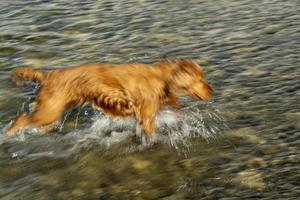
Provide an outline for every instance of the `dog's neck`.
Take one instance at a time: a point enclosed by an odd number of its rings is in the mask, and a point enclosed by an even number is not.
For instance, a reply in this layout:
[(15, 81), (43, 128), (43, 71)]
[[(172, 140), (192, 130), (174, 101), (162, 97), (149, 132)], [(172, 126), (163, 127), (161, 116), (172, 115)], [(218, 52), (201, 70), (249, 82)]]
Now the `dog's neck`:
[(176, 94), (176, 91), (174, 91), (174, 74), (178, 69), (179, 67), (177, 63), (176, 62), (168, 61), (162, 61), (154, 64), (156, 65), (159, 75), (161, 76), (162, 80), (165, 80), (164, 90), (163, 88), (165, 94), (171, 94), (169, 93)]
[(177, 63), (174, 61), (160, 61), (156, 63), (155, 62), (155, 67), (156, 66), (158, 71), (160, 72), (160, 76), (166, 80), (171, 81), (172, 78), (174, 73), (178, 68), (179, 67)]

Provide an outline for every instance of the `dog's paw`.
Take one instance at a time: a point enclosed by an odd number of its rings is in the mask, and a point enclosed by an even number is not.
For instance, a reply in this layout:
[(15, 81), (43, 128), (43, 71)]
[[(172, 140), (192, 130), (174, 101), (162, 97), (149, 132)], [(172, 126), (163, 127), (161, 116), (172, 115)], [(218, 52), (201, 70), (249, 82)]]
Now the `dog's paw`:
[(159, 137), (157, 133), (156, 135), (155, 133), (153, 134), (142, 134), (141, 138), (142, 146), (145, 147), (151, 147), (159, 141)]
[(8, 130), (5, 130), (4, 133), (5, 136), (10, 137), (14, 136), (18, 133), (14, 130), (10, 130), (12, 129)]

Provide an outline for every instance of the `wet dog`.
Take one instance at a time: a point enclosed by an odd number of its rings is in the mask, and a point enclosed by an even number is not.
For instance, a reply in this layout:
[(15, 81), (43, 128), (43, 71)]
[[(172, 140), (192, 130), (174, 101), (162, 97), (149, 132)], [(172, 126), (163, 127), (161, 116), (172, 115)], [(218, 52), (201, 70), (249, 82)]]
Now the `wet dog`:
[(162, 61), (151, 64), (131, 63), (133, 64), (87, 64), (68, 68), (49, 71), (42, 71), (29, 68), (18, 68), (12, 72), (13, 79), (17, 85), (23, 85), (26, 80), (39, 83), (40, 87), (36, 100), (36, 105), (33, 114), (25, 113), (18, 116), (12, 124), (4, 133), (8, 136), (12, 136), (24, 128), (31, 127), (41, 128), (50, 126), (62, 116), (65, 110), (77, 106), (82, 106), (88, 104), (100, 109), (105, 113), (115, 118), (135, 117), (138, 121), (144, 134), (154, 134), (156, 130), (155, 121), (156, 114), (162, 109), (167, 106), (180, 108), (180, 104), (177, 99), (177, 95), (186, 95), (194, 97), (200, 100), (208, 100), (212, 94), (212, 87), (206, 82), (202, 68), (197, 64), (190, 60), (175, 60), (173, 61)]

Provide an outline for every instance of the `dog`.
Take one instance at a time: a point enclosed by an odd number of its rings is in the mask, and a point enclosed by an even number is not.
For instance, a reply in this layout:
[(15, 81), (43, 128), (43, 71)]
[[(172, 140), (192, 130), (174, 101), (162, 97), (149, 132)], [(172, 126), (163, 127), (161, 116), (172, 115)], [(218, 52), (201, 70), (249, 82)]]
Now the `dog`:
[(169, 106), (179, 109), (181, 106), (176, 97), (184, 95), (194, 97), (200, 100), (208, 100), (212, 95), (212, 88), (205, 79), (203, 70), (198, 64), (191, 60), (167, 60), (165, 61), (158, 61), (152, 64), (133, 63), (127, 64), (88, 64), (67, 68), (48, 71), (42, 71), (24, 67), (13, 70), (12, 73), (13, 80), (18, 86), (26, 84), (26, 80), (39, 83), (40, 87), (35, 102), (36, 103), (35, 110), (31, 113), (24, 113), (17, 117), (9, 128), (4, 132), (8, 136), (14, 136), (22, 129), (30, 127), (42, 128), (49, 127), (61, 117), (66, 109), (70, 109), (76, 106), (83, 106), (88, 104), (115, 118), (135, 117), (145, 135), (150, 135), (155, 134), (156, 128), (155, 121), (155, 117), (160, 110)]

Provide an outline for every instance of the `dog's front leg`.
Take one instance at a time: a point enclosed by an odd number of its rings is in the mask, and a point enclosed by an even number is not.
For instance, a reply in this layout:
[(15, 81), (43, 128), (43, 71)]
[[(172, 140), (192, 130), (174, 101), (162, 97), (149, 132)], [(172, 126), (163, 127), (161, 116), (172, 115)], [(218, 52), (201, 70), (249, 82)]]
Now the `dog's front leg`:
[(151, 100), (142, 102), (137, 115), (136, 115), (138, 119), (143, 132), (144, 133), (148, 135), (151, 134), (155, 134), (156, 129), (155, 120), (156, 113), (158, 112), (159, 106), (159, 102), (154, 100), (150, 101)]
[(180, 109), (182, 106), (178, 101), (176, 96), (172, 94), (169, 95), (165, 97), (167, 98), (165, 98), (163, 106), (170, 106), (177, 109)]
[(141, 104), (140, 107), (136, 113), (136, 116), (138, 120), (142, 130), (142, 143), (147, 146), (153, 144), (155, 141), (157, 136), (156, 133), (155, 117), (157, 112), (159, 108), (159, 101), (152, 100), (150, 101), (146, 101)]
[(151, 134), (155, 134), (156, 127), (155, 122), (156, 121), (152, 118), (147, 118), (143, 119), (140, 123), (142, 124), (140, 124), (144, 133), (149, 135)]

